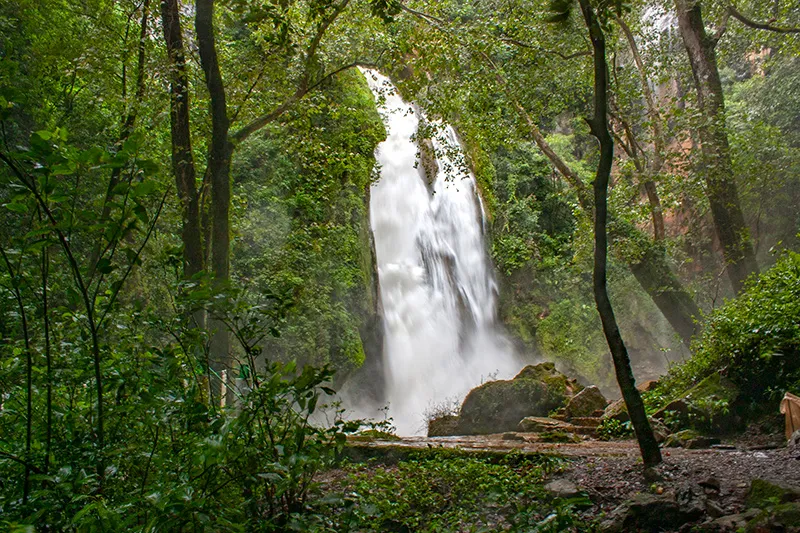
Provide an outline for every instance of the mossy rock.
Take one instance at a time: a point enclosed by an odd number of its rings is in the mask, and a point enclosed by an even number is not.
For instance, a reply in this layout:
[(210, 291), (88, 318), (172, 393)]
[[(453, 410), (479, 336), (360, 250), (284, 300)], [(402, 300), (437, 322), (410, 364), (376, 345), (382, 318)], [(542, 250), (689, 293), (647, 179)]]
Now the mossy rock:
[(747, 496), (746, 503), (748, 507), (765, 508), (773, 505), (786, 503), (800, 501), (800, 487), (792, 486), (780, 483), (771, 482), (760, 479), (754, 479), (751, 483)]
[(708, 448), (713, 445), (720, 443), (720, 439), (712, 437), (705, 436), (692, 429), (688, 429), (669, 435), (664, 442), (664, 447), (681, 447), (689, 449), (701, 449)]
[(748, 522), (745, 528), (745, 533), (758, 533), (768, 531), (777, 531), (790, 533), (795, 532), (800, 532), (800, 503), (786, 503), (769, 507), (765, 509), (756, 517)]
[(584, 387), (574, 379), (568, 377), (557, 370), (553, 362), (546, 362), (533, 365), (527, 365), (512, 379), (516, 380), (523, 379), (537, 380), (546, 384), (551, 388), (559, 391), (568, 396), (572, 396), (582, 391)]
[(739, 391), (735, 384), (719, 374), (715, 374), (704, 379), (686, 392), (673, 400), (653, 414), (654, 418), (662, 420), (674, 426), (704, 430), (717, 430), (735, 427), (736, 415), (734, 407), (736, 401), (739, 396)]
[(522, 419), (531, 416), (545, 416), (552, 410), (565, 404), (571, 391), (575, 390), (577, 383), (556, 371), (553, 363), (544, 363), (539, 365), (525, 367), (514, 379), (488, 382), (471, 390), (462, 404), (458, 430), (460, 434), (480, 434), (501, 433), (515, 430)]

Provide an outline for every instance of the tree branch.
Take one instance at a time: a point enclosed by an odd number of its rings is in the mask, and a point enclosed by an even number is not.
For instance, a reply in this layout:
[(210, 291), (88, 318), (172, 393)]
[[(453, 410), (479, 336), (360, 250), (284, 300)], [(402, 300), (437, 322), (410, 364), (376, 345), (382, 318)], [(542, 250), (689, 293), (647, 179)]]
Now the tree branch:
[(800, 33), (800, 28), (790, 27), (781, 27), (775, 26), (769, 23), (761, 23), (753, 20), (747, 17), (737, 10), (733, 4), (729, 4), (727, 7), (727, 13), (732, 16), (743, 24), (751, 28), (787, 34)]

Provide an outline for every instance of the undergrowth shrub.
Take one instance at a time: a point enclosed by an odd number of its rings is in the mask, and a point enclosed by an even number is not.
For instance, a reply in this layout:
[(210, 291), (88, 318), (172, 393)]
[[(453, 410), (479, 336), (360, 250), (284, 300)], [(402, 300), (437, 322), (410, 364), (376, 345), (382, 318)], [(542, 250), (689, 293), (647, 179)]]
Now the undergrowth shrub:
[(787, 390), (796, 391), (800, 388), (800, 254), (788, 250), (781, 256), (773, 267), (758, 277), (751, 278), (741, 294), (713, 312), (706, 320), (702, 334), (693, 344), (693, 357), (684, 364), (673, 367), (661, 381), (657, 389), (647, 394), (651, 408), (674, 398), (676, 392), (684, 392), (703, 379), (716, 373), (726, 375), (739, 389), (742, 402), (777, 402)]
[(502, 456), (486, 456), (451, 450), (426, 450), (417, 453), (393, 467), (377, 469), (369, 465), (353, 466), (350, 476), (342, 485), (352, 503), (341, 516), (339, 531), (414, 531), (418, 532), (481, 531), (556, 531), (554, 524), (575, 524), (578, 520), (573, 514), (573, 502), (554, 506), (541, 486), (545, 477), (561, 469), (565, 461), (553, 456), (532, 456), (513, 453)]

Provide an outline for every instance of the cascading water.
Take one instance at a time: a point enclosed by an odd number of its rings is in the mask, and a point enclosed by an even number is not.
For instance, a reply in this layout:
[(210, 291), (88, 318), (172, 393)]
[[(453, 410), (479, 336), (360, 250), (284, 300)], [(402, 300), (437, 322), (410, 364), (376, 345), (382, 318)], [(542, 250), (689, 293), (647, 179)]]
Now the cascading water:
[(375, 71), (364, 70), (387, 128), (387, 139), (375, 150), (381, 176), (371, 187), (370, 219), (374, 236), (385, 327), (384, 355), (389, 412), (400, 435), (412, 435), (424, 431), (424, 413), (437, 405), (463, 397), (470, 389), (493, 374), (501, 378), (510, 376), (522, 366), (509, 343), (498, 328), (496, 320), (496, 286), (484, 239), (484, 213), (473, 175), (461, 168), (453, 154), (460, 154), (461, 148), (452, 127), (439, 124), (440, 133), (432, 140), (437, 163), (433, 183), (426, 184), (415, 137), (423, 116), (400, 98), (389, 79)]

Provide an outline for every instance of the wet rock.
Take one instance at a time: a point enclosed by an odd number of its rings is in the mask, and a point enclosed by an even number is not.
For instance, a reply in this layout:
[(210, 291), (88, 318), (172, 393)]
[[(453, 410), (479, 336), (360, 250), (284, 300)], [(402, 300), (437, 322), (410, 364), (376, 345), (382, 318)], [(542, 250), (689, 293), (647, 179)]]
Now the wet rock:
[(611, 533), (637, 531), (670, 531), (679, 529), (683, 525), (698, 519), (703, 515), (703, 509), (696, 507), (685, 509), (675, 501), (666, 497), (647, 494), (642, 494), (622, 504), (611, 512), (609, 519), (600, 524), (600, 530), (606, 533)]
[(619, 399), (608, 405), (604, 411), (602, 418), (618, 420), (620, 422), (626, 422), (630, 420), (625, 403), (623, 399)]
[(655, 437), (657, 443), (661, 444), (665, 442), (671, 433), (665, 424), (659, 420), (650, 417), (649, 421)]
[(572, 425), (566, 422), (546, 417), (527, 417), (520, 421), (518, 427), (521, 432), (532, 433), (538, 433), (550, 431), (565, 430), (565, 428), (570, 428)]
[(665, 406), (653, 414), (654, 418), (661, 420), (670, 420), (670, 424), (677, 424), (681, 426), (696, 429), (717, 429), (721, 428), (730, 429), (735, 422), (735, 415), (728, 410), (738, 397), (739, 392), (737, 387), (729, 379), (715, 374), (704, 379), (685, 393), (674, 399)]
[(751, 483), (746, 499), (746, 503), (748, 507), (764, 508), (775, 503), (784, 503), (800, 501), (800, 487), (793, 486), (782, 483), (768, 481), (760, 479), (754, 479)]
[(688, 449), (705, 449), (720, 443), (720, 439), (712, 437), (703, 436), (695, 430), (687, 429), (668, 436), (664, 443), (664, 447), (682, 447)]
[(795, 533), (800, 532), (800, 504), (796, 503), (787, 503), (769, 507), (757, 515), (746, 524), (745, 532), (776, 532)]
[(551, 496), (564, 499), (574, 498), (580, 495), (580, 491), (576, 485), (567, 479), (557, 479), (546, 484), (544, 488)]
[(582, 417), (590, 417), (595, 410), (604, 409), (608, 403), (606, 399), (597, 386), (593, 386), (585, 388), (570, 399), (565, 409), (565, 413), (568, 419)]
[(581, 385), (557, 371), (552, 362), (526, 366), (514, 379), (488, 382), (471, 390), (462, 404), (457, 431), (462, 435), (500, 433), (516, 430), (521, 420), (530, 416), (543, 417), (552, 410), (563, 405), (569, 397)]
[(746, 527), (748, 522), (754, 518), (759, 514), (757, 510), (752, 509), (742, 513), (723, 516), (716, 519), (708, 523), (702, 525), (697, 528), (697, 531), (708, 533), (731, 533), (742, 530)]
[(428, 425), (427, 436), (430, 437), (449, 436), (458, 435), (459, 417), (454, 415), (445, 415), (428, 421)]

